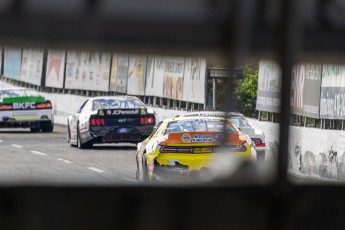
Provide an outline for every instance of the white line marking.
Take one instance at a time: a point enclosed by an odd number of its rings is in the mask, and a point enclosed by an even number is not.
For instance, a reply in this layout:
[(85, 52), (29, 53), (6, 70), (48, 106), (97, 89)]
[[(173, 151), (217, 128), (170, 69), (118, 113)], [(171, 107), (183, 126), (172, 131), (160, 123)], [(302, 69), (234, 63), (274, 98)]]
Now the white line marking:
[(101, 173), (106, 171), (104, 171), (99, 169), (98, 169), (94, 167), (89, 167), (87, 168), (93, 171)]
[(0, 143), (4, 142), (2, 141), (4, 140), (0, 140)]
[(39, 155), (46, 156), (47, 154), (37, 151), (29, 151), (32, 153)]
[(56, 160), (62, 161), (66, 163), (71, 164), (73, 162), (63, 159), (64, 158), (59, 158)]
[(11, 144), (12, 147), (18, 148), (22, 148), (22, 146), (14, 144)]

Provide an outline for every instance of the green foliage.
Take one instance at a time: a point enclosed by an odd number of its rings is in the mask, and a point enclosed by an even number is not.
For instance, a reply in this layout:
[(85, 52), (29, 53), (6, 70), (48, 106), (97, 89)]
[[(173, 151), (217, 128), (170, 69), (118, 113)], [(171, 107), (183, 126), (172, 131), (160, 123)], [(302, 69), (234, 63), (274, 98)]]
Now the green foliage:
[(244, 77), (242, 81), (238, 86), (237, 91), (238, 89), (238, 99), (240, 102), (242, 106), (242, 113), (249, 117), (256, 117), (257, 113), (255, 109), (256, 105), (257, 94), (258, 86), (258, 74), (259, 68), (258, 63), (249, 63), (244, 65)]
[[(225, 110), (231, 105), (230, 107), (232, 111), (239, 112), (249, 117), (257, 117), (257, 112), (255, 109), (256, 105), (258, 82), (258, 75), (259, 67), (258, 62), (252, 61), (242, 66), (243, 70), (243, 79), (228, 81), (221, 79), (217, 80), (216, 99), (216, 110)], [(211, 96), (213, 91), (212, 80), (208, 80), (208, 95)]]

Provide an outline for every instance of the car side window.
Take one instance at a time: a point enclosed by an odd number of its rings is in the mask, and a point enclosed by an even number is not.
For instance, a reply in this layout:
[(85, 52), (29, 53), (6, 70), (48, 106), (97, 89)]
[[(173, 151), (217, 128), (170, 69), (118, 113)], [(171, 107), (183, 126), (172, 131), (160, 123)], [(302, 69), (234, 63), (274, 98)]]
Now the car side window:
[(79, 114), (81, 112), (86, 108), (89, 101), (90, 100), (86, 100), (79, 109), (78, 112)]

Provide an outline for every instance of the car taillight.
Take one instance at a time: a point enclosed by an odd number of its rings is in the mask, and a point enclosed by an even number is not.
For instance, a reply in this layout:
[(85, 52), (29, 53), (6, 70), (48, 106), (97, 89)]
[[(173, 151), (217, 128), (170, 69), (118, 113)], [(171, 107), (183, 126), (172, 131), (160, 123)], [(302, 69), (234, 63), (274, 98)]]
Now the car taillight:
[(41, 103), (37, 103), (36, 106), (37, 109), (51, 109), (52, 107), (52, 106), (51, 102), (47, 101), (48, 102)]
[(91, 119), (90, 121), (92, 126), (105, 126), (105, 122), (104, 118), (91, 118)]
[(140, 124), (153, 124), (154, 122), (154, 117), (141, 117), (140, 120)]
[(0, 110), (12, 110), (13, 108), (13, 106), (11, 105), (3, 104), (1, 105), (0, 106)]
[(175, 147), (161, 146), (160, 148), (160, 152), (163, 153), (193, 153), (193, 148), (191, 147)]

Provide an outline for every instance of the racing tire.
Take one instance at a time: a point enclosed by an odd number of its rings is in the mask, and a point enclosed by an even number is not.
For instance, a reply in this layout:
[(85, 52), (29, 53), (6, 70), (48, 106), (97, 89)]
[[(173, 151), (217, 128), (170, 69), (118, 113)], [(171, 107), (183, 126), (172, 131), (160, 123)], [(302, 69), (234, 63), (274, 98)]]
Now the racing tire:
[(142, 158), (142, 181), (145, 182), (149, 182), (151, 181), (148, 173), (148, 169), (147, 165), (146, 154), (144, 154)]
[(77, 135), (77, 147), (80, 149), (88, 149), (93, 147), (93, 142), (91, 141), (87, 141), (89, 142), (83, 143), (81, 142), (81, 138), (79, 129), (78, 128)]
[(41, 124), (40, 124), (42, 132), (53, 132), (54, 126), (52, 121), (44, 121), (46, 122), (41, 122)]
[(69, 125), (67, 125), (67, 131), (66, 142), (69, 143), (70, 143), (71, 137), (71, 135)]
[(33, 133), (36, 133), (40, 131), (40, 128), (36, 127), (30, 127), (30, 131)]

